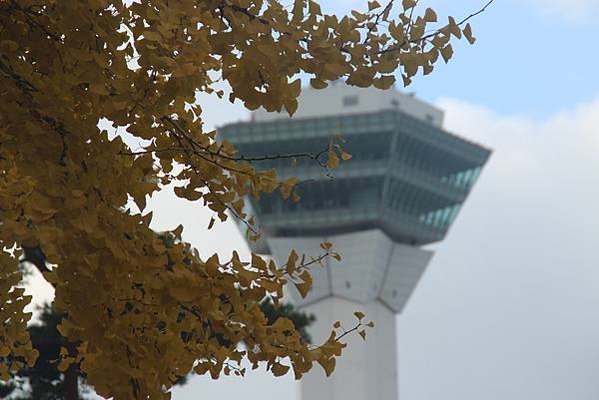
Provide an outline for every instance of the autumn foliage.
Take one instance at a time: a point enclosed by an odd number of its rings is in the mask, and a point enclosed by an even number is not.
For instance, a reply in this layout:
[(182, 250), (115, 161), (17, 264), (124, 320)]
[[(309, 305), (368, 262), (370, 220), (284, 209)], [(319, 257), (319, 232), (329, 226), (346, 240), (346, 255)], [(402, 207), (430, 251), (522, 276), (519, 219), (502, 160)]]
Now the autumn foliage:
[[(306, 257), (293, 253), (283, 266), (254, 254), (249, 261), (235, 255), (225, 262), (216, 256), (205, 259), (181, 239), (181, 228), (171, 232), (174, 241), (170, 247), (149, 227), (152, 215), (145, 210), (147, 197), (165, 185), (176, 184), (178, 197), (204, 203), (223, 221), (229, 216), (245, 220), (253, 237), (252, 223), (243, 212), (244, 198), (278, 190), (285, 197), (292, 195), (294, 181), (279, 182), (274, 171), (261, 171), (258, 161), (242, 157), (229, 143), (216, 140), (215, 133), (204, 131), (201, 104), (194, 103), (197, 91), (241, 100), (247, 108), (294, 112), (301, 89), (300, 73), (316, 88), (326, 87), (328, 81), (343, 78), (351, 85), (390, 88), (398, 72), (406, 85), (417, 72), (430, 73), (439, 56), (447, 60), (452, 56), (451, 37), (473, 39), (469, 26), (454, 20), (437, 25), (434, 10), (416, 10), (416, 1), (404, 0), (402, 4), (369, 2), (366, 9), (344, 17), (323, 14), (315, 1), (298, 0), (287, 6), (278, 1), (248, 0), (110, 1), (0, 0), (0, 245), (0, 373), (3, 380), (37, 357), (25, 328), (30, 316), (22, 311), (31, 300), (17, 287), (22, 278), (17, 266), (22, 247), (41, 249), (51, 267), (43, 276), (55, 287), (54, 307), (67, 315), (58, 329), (77, 348), (62, 350), (60, 368), (76, 362), (100, 395), (120, 399), (166, 398), (174, 380), (191, 372), (217, 377), (222, 373), (244, 374), (246, 364), (256, 367), (263, 361), (276, 377), (292, 370), (298, 379), (317, 362), (330, 374), (345, 345), (335, 326), (328, 341), (313, 347), (303, 342), (291, 321), (282, 317), (270, 324), (258, 305), (266, 296), (280, 301), (285, 284), (295, 284), (305, 295), (311, 286), (309, 267), (326, 257), (338, 257), (328, 242), (322, 245), (322, 254)], [(145, 141), (145, 148), (132, 150), (119, 138), (97, 128), (101, 118)], [(337, 148), (329, 149), (329, 166), (348, 157)], [(215, 89), (225, 82), (230, 88), (226, 95)]]

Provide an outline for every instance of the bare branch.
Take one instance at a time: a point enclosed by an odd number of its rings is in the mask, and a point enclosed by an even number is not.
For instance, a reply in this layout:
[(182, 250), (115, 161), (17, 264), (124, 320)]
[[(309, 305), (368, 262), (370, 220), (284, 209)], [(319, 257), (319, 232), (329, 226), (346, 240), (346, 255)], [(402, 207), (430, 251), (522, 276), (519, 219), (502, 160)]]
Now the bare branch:
[(339, 341), (346, 336), (356, 331), (361, 327), (365, 325), (360, 322), (358, 324), (351, 329), (347, 331), (344, 331), (344, 333), (334, 340)]
[(459, 26), (463, 25), (465, 23), (471, 19), (486, 11), (486, 9), (495, 1), (493, 0), (489, 0), (481, 9), (474, 13), (473, 13), (466, 17), (457, 24)]

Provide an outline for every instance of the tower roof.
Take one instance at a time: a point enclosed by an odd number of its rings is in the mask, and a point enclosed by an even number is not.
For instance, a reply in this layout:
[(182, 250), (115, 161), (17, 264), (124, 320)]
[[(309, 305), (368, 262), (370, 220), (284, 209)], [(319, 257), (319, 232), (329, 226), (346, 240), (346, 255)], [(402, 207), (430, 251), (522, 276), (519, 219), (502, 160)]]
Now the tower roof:
[[(293, 119), (315, 118), (344, 115), (371, 113), (386, 110), (400, 110), (417, 118), (428, 122), (436, 126), (441, 127), (443, 123), (443, 111), (416, 98), (413, 93), (404, 93), (394, 89), (386, 90), (380, 90), (372, 87), (362, 88), (347, 85), (341, 81), (330, 82), (329, 87), (323, 90), (319, 90), (311, 88), (304, 88), (298, 100), (298, 109), (294, 115)], [(262, 108), (252, 112), (252, 120), (258, 122), (291, 119), (287, 112), (267, 112)]]

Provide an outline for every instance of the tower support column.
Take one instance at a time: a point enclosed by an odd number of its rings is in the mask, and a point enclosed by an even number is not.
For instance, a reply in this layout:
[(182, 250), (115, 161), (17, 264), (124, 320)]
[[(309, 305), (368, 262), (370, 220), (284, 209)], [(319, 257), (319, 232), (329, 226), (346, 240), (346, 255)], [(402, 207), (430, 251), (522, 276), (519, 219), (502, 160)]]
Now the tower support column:
[(350, 329), (356, 325), (356, 318), (352, 315), (356, 310), (366, 314), (366, 320), (375, 322), (375, 328), (366, 330), (367, 337), (365, 343), (355, 331), (344, 338), (348, 345), (344, 350), (342, 356), (338, 358), (334, 372), (327, 378), (322, 368), (316, 366), (301, 379), (301, 400), (399, 400), (398, 390), (396, 314), (378, 300), (364, 304), (337, 297), (330, 297), (302, 308), (305, 312), (316, 315), (316, 321), (310, 328), (310, 334), (315, 344), (322, 343), (330, 336), (332, 326), (337, 320), (341, 321), (345, 329)]
[(398, 400), (397, 341), (396, 315), (401, 312), (432, 256), (433, 252), (393, 241), (382, 230), (375, 229), (325, 237), (276, 237), (268, 239), (268, 246), (274, 258), (283, 264), (292, 249), (309, 256), (321, 254), (320, 242), (328, 241), (333, 243), (333, 248), (343, 256), (339, 263), (329, 258), (322, 267), (316, 265), (311, 268), (313, 287), (305, 299), (291, 286), (285, 298), (304, 311), (316, 315), (316, 322), (308, 329), (314, 344), (324, 343), (329, 337), (335, 322), (339, 320), (347, 331), (358, 323), (354, 313), (358, 310), (366, 315), (365, 322), (374, 321), (375, 327), (366, 329), (367, 337), (365, 343), (357, 332), (348, 335), (343, 339), (348, 345), (339, 359), (331, 377), (327, 377), (321, 368), (315, 367), (301, 379), (301, 400)]

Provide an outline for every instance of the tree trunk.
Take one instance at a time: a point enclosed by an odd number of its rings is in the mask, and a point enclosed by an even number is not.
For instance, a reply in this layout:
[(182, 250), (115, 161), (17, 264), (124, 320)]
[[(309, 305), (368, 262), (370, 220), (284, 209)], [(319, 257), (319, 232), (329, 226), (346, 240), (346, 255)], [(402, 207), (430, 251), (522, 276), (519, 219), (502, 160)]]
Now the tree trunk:
[(65, 400), (79, 400), (78, 381), (78, 373), (76, 364), (71, 364), (64, 374), (64, 381), (63, 392)]

